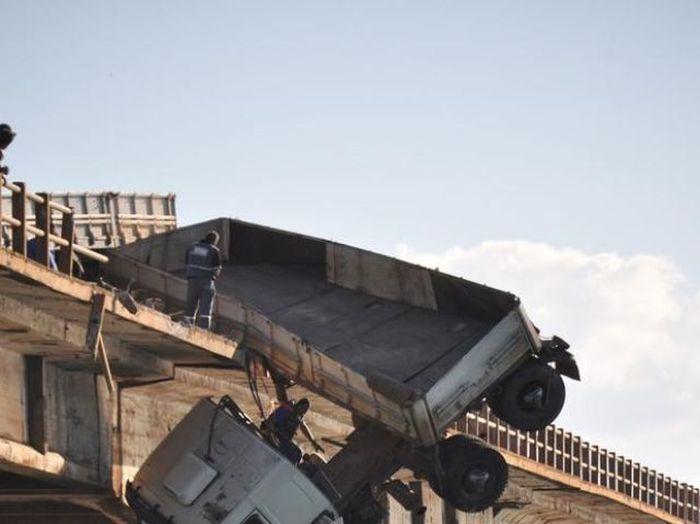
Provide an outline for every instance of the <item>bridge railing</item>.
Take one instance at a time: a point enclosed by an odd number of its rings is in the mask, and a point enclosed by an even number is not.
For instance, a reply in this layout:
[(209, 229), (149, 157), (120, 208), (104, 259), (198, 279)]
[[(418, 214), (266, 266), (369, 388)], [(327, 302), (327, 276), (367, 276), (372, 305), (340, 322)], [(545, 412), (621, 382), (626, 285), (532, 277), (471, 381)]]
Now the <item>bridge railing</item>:
[[(4, 247), (5, 242), (3, 225), (8, 224), (12, 233), (10, 246), (12, 250), (26, 256), (28, 252), (28, 234), (34, 235), (36, 242), (34, 258), (40, 263), (50, 267), (50, 252), (52, 244), (60, 247), (57, 263), (58, 270), (68, 274), (72, 273), (73, 253), (104, 263), (108, 262), (108, 257), (75, 243), (75, 226), (73, 209), (51, 200), (46, 193), (31, 193), (22, 182), (11, 183), (4, 174), (0, 174), (0, 230), (3, 234), (0, 243)], [(7, 214), (2, 204), (2, 189), (10, 190), (11, 196), (11, 208)], [(53, 219), (55, 213), (60, 214), (61, 236), (54, 234)], [(35, 204), (35, 224), (30, 223), (27, 210), (30, 202)]]
[(700, 523), (700, 490), (688, 484), (679, 482), (655, 470), (641, 465), (613, 452), (591, 444), (563, 429), (552, 425), (540, 431), (527, 433), (512, 428), (498, 419), (485, 405), (480, 412), (471, 412), (458, 425), (458, 430), (480, 437), (492, 445), (593, 485), (617, 492), (634, 500), (658, 509), (672, 516), (694, 523)]
[[(75, 229), (75, 243), (93, 249), (116, 247), (156, 234), (170, 231), (177, 228), (175, 194), (155, 194), (108, 191), (92, 192), (63, 192), (47, 193), (51, 201), (73, 209), (73, 218)], [(35, 224), (37, 204), (30, 200), (27, 212), (30, 224)], [(0, 205), (10, 210), (11, 202), (11, 195), (7, 194)], [(61, 227), (62, 214), (54, 214), (53, 222), (57, 229)]]

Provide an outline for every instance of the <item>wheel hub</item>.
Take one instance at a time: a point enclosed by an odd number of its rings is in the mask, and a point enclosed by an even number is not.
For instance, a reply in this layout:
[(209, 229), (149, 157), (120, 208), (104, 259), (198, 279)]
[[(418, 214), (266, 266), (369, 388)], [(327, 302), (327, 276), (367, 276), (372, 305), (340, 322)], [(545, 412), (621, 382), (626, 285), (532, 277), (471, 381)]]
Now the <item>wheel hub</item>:
[(528, 406), (532, 408), (541, 409), (544, 405), (544, 400), (545, 392), (544, 387), (540, 386), (536, 386), (536, 387), (527, 392), (523, 396), (523, 402)]
[(490, 473), (486, 470), (479, 467), (472, 467), (465, 472), (463, 479), (463, 483), (467, 492), (476, 492), (481, 493), (485, 491), (488, 482), (490, 478)]

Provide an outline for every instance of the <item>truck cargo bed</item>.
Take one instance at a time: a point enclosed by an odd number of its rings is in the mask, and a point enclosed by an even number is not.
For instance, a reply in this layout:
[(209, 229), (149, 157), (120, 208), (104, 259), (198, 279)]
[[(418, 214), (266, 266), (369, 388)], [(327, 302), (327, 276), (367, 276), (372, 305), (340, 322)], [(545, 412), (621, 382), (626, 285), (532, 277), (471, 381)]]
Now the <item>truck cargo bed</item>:
[(321, 352), (361, 374), (377, 371), (425, 392), (493, 327), (493, 323), (444, 314), (350, 290), (319, 280), (300, 272), (269, 264), (258, 264), (249, 266), (226, 264), (218, 283), (218, 292), (223, 295), (234, 296), (258, 309), (275, 323), (296, 334)]
[(125, 259), (162, 271), (151, 279), (151, 288), (181, 301), (184, 296), (184, 253), (190, 243), (203, 237), (207, 230), (216, 229), (222, 237), (223, 270), (217, 282), (217, 305), (214, 313), (220, 323), (239, 327), (245, 345), (265, 355), (274, 365), (294, 379), (345, 406), (425, 445), (437, 441), (441, 432), (489, 387), (518, 365), (537, 347), (538, 339), (517, 298), (512, 294), (398, 260), (349, 246), (230, 219), (219, 219), (146, 239), (118, 249), (113, 260), (119, 277), (137, 276), (146, 287), (144, 267), (134, 269), (118, 261)]

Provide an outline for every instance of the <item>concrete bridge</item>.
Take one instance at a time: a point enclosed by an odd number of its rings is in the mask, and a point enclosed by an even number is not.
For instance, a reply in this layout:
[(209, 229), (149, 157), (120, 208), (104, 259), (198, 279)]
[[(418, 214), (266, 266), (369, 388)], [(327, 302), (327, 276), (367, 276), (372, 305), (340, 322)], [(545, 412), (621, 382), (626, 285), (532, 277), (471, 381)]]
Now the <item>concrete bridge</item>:
[[(34, 262), (16, 250), (0, 248), (0, 378), (0, 523), (51, 522), (56, 523), (133, 522), (133, 516), (121, 502), (124, 485), (155, 446), (200, 397), (230, 394), (252, 415), (258, 412), (250, 397), (245, 375), (232, 359), (241, 340), (240, 335), (227, 336), (186, 328), (161, 311), (156, 301), (133, 312), (118, 298), (120, 293), (48, 268), (48, 261)], [(464, 515), (449, 507), (422, 483), (414, 482), (428, 510), (419, 518), (408, 514), (392, 499), (385, 500), (391, 523), (591, 522), (608, 523), (671, 522), (700, 522), (700, 491), (555, 427), (529, 434), (511, 429), (486, 411), (468, 414), (455, 429), (472, 433), (499, 447), (510, 465), (510, 483), (499, 504), (481, 514)], [(350, 413), (307, 391), (297, 391), (312, 400), (311, 426), (331, 455), (338, 450), (352, 428)], [(131, 265), (160, 286), (165, 297), (181, 294), (184, 283), (153, 269)], [(9, 223), (16, 231), (22, 218), (14, 213)], [(96, 338), (93, 326), (97, 320), (102, 326)], [(130, 262), (122, 260), (114, 266), (123, 268)], [(261, 391), (274, 389), (263, 381)]]

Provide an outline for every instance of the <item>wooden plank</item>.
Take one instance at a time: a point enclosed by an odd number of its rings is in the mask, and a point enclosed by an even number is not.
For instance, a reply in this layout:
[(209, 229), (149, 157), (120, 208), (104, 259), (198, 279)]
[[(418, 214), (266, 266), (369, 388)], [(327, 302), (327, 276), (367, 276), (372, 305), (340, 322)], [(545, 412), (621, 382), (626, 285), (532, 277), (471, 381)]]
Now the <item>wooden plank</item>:
[(431, 279), (428, 269), (396, 259), (344, 245), (330, 242), (326, 244), (327, 280), (342, 287), (369, 293), (376, 296), (413, 305), (435, 311), (437, 307)]
[(92, 298), (91, 308), (89, 316), (85, 342), (85, 348), (93, 353), (96, 359), (97, 357), (98, 349), (105, 309), (105, 295), (100, 293), (95, 293)]
[(102, 336), (100, 335), (98, 338), (98, 358), (105, 377), (110, 394), (114, 393), (116, 388), (114, 382), (110, 365), (107, 353)]
[(26, 256), (27, 251), (26, 247), (27, 237), (26, 202), (26, 188), (23, 182), (18, 182), (14, 184), (20, 188), (20, 192), (16, 193), (12, 192), (12, 217), (20, 222), (20, 226), (13, 226), (12, 243), (12, 248), (15, 253)]
[(36, 261), (46, 267), (50, 267), (49, 261), (50, 259), (50, 235), (52, 230), (50, 201), (47, 193), (37, 193), (43, 199), (43, 203), (39, 203), (35, 204), (35, 218), (36, 226), (44, 232), (44, 235), (36, 238)]
[(60, 249), (58, 260), (58, 270), (67, 275), (72, 275), (73, 263), (73, 245), (75, 237), (75, 223), (73, 213), (69, 214), (64, 214), (63, 217), (61, 227), (61, 237), (69, 244)]

